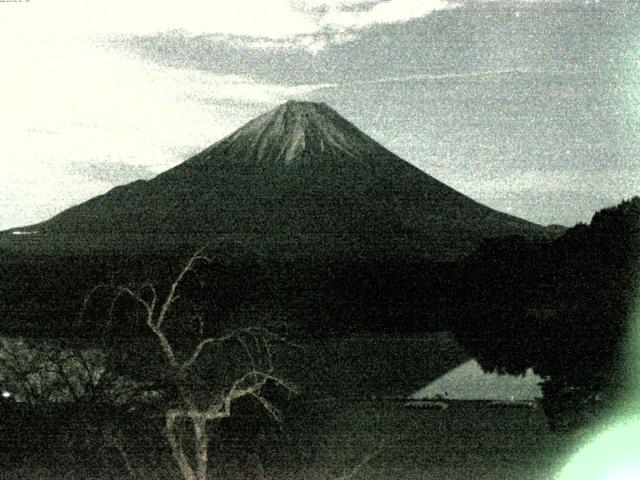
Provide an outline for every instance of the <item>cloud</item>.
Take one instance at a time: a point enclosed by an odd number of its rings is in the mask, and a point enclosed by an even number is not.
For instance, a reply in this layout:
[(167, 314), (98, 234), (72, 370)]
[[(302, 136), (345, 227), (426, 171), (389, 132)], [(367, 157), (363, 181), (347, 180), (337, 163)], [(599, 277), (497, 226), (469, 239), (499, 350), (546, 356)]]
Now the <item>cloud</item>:
[(213, 33), (235, 34), (273, 38), (283, 38), (295, 35), (312, 33), (318, 30), (318, 26), (304, 11), (294, 8), (289, 0), (235, 0), (231, 2), (227, 0), (164, 0), (160, 2), (153, 0), (111, 0), (107, 2), (88, 2), (84, 0), (56, 0), (56, 2), (34, 2), (22, 8), (14, 8), (0, 19), (0, 27), (5, 32), (35, 36), (94, 36), (118, 34), (149, 34), (178, 29), (192, 34)]
[(611, 170), (607, 169), (605, 171), (589, 172), (573, 170), (533, 170), (503, 174), (497, 177), (481, 179), (477, 178), (469, 179), (462, 177), (450, 182), (462, 191), (476, 198), (518, 195), (527, 195), (534, 191), (536, 195), (553, 194), (584, 195), (597, 193), (598, 196), (609, 197), (613, 190), (603, 180), (604, 176), (616, 185), (616, 194), (623, 198), (630, 198), (637, 193), (637, 187), (634, 181), (634, 170), (630, 169)]
[(530, 69), (515, 68), (513, 69), (507, 69), (461, 72), (451, 72), (432, 74), (417, 74), (389, 77), (383, 77), (370, 79), (352, 80), (341, 82), (329, 82), (314, 84), (302, 84), (297, 86), (287, 87), (288, 94), (306, 94), (325, 89), (339, 88), (344, 86), (363, 85), (373, 85), (398, 83), (417, 82), (433, 80), (435, 81), (444, 80), (495, 77), (513, 74), (525, 74), (532, 73)]
[(358, 30), (377, 24), (403, 22), (426, 15), (434, 11), (455, 6), (445, 0), (268, 0), (164, 0), (160, 2), (153, 0), (111, 0), (107, 2), (88, 2), (84, 0), (56, 0), (56, 2), (32, 2), (28, 5), (3, 7), (3, 14), (0, 18), (0, 39), (7, 42), (11, 39), (22, 38), (35, 42), (39, 39), (124, 37), (131, 36), (151, 36), (170, 31), (179, 31), (188, 36), (207, 35), (220, 35), (228, 37), (244, 37), (250, 47), (267, 48), (304, 48), (315, 54), (330, 44), (346, 40), (340, 32)]
[(306, 8), (312, 10), (320, 10), (333, 7), (348, 8), (356, 8), (378, 3), (382, 0), (299, 0), (296, 4), (302, 4)]
[(262, 37), (255, 37), (232, 35), (223, 35), (217, 34), (213, 35), (201, 36), (200, 39), (206, 38), (211, 42), (242, 49), (247, 49), (255, 51), (266, 51), (275, 52), (280, 51), (284, 52), (293, 50), (306, 51), (314, 56), (325, 50), (330, 45), (340, 45), (356, 39), (357, 35), (355, 33), (347, 31), (322, 31), (324, 32), (305, 35), (300, 35), (287, 38), (277, 39)]
[(511, 74), (518, 74), (531, 73), (529, 69), (501, 69), (499, 70), (473, 71), (467, 72), (451, 72), (435, 74), (419, 74), (391, 77), (384, 77), (375, 79), (355, 81), (355, 83), (362, 84), (374, 84), (397, 83), (430, 80), (441, 80), (456, 79), (473, 78), (492, 77)]
[(304, 48), (313, 54), (317, 54), (330, 44), (341, 44), (358, 38), (355, 32), (375, 25), (401, 23), (422, 17), (439, 10), (455, 8), (457, 4), (444, 0), (300, 0), (294, 3), (295, 8), (308, 15), (308, 19), (315, 23), (316, 28), (311, 32), (296, 34), (289, 38), (250, 40), (246, 42), (247, 46), (259, 46), (265, 48)]
[(72, 161), (66, 166), (70, 175), (79, 175), (95, 181), (116, 184), (128, 183), (140, 179), (147, 179), (152, 177), (156, 174), (147, 165), (141, 165), (131, 164), (118, 161), (101, 161), (94, 160), (86, 162)]
[(425, 16), (435, 11), (454, 8), (456, 4), (443, 0), (388, 0), (377, 2), (367, 9), (346, 9), (341, 5), (330, 7), (320, 20), (320, 24), (329, 29), (360, 29), (379, 24), (384, 24), (404, 22)]

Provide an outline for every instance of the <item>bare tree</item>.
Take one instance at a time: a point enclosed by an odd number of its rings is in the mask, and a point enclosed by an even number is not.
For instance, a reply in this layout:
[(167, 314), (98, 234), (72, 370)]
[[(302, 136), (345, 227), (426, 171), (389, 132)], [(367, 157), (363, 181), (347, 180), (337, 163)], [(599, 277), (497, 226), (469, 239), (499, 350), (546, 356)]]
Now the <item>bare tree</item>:
[[(167, 318), (179, 296), (177, 292), (185, 278), (199, 262), (211, 263), (211, 259), (202, 255), (200, 249), (189, 260), (173, 281), (163, 299), (152, 283), (145, 282), (136, 289), (129, 286), (97, 285), (86, 299), (88, 299), (100, 288), (112, 289), (111, 313), (117, 300), (125, 296), (141, 307), (145, 324), (160, 348), (167, 370), (167, 375), (178, 394), (176, 404), (166, 407), (164, 413), (165, 421), (164, 432), (183, 480), (206, 480), (209, 461), (209, 437), (206, 430), (210, 423), (231, 416), (233, 401), (243, 397), (252, 397), (260, 403), (269, 415), (279, 421), (281, 416), (277, 407), (269, 401), (262, 391), (269, 382), (293, 393), (294, 387), (274, 374), (272, 359), (272, 344), (285, 338), (260, 325), (238, 329), (217, 337), (204, 335), (203, 319), (199, 318), (200, 325), (198, 339), (190, 349), (176, 348), (167, 328)], [(207, 349), (235, 340), (243, 347), (251, 366), (244, 373), (231, 380), (219, 392), (203, 392), (194, 380), (196, 366)], [(191, 422), (193, 451), (185, 449), (181, 440), (178, 426), (181, 421)]]

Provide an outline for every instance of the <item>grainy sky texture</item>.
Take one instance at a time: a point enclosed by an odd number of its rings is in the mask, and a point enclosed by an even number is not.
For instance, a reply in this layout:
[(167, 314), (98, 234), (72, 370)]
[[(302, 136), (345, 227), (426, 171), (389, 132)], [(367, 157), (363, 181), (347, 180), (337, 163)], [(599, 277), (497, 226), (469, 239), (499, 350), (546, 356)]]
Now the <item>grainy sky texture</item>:
[(27, 3), (0, 3), (0, 55), (2, 70), (0, 89), (0, 229), (34, 223), (122, 183), (152, 176), (180, 162), (262, 112), (290, 98), (326, 102), (388, 148), (435, 177), (486, 205), (543, 224), (588, 221), (595, 210), (640, 193), (640, 7), (636, 1), (550, 1), (328, 0), (180, 0), (150, 1), (31, 0)]

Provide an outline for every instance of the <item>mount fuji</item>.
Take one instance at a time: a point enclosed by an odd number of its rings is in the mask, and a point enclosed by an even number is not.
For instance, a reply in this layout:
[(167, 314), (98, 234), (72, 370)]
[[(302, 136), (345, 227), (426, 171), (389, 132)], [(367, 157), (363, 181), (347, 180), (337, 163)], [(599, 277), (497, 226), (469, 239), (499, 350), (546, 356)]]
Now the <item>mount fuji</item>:
[(265, 113), (188, 160), (150, 180), (141, 180), (122, 186), (68, 209), (44, 222), (11, 231), (28, 235), (30, 242), (59, 237), (74, 238), (73, 244), (103, 242), (125, 248), (128, 244), (225, 242), (250, 244), (279, 256), (295, 252), (367, 252), (378, 256), (382, 252), (442, 258), (466, 254), (483, 239), (508, 235), (545, 236), (550, 234), (545, 227), (493, 210), (456, 191), (392, 153), (325, 104), (290, 101)]

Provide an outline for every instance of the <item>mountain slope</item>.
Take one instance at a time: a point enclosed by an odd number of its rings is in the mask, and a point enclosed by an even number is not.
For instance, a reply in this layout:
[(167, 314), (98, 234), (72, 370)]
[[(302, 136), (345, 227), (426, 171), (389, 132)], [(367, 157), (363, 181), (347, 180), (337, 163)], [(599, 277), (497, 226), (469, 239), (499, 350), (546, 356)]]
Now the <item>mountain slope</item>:
[(288, 102), (251, 121), (237, 131), (172, 169), (148, 181), (133, 182), (67, 210), (47, 221), (27, 228), (49, 236), (59, 234), (94, 237), (109, 235), (123, 238), (134, 235), (139, 238), (170, 235), (187, 241), (191, 238), (241, 238), (281, 245), (274, 250), (286, 250), (291, 244), (312, 245), (320, 249), (340, 250), (345, 243), (371, 246), (374, 251), (387, 250), (413, 252), (437, 257), (466, 252), (483, 238), (515, 234), (545, 235), (543, 227), (490, 209), (453, 190), (395, 155), (366, 135), (326, 105), (306, 102)]

